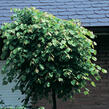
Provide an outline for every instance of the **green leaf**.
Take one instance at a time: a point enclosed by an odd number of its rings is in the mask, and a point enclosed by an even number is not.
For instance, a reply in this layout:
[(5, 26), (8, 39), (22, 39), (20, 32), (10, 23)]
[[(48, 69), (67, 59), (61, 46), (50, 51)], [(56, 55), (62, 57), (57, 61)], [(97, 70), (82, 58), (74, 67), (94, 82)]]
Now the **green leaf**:
[(60, 47), (61, 49), (65, 48), (65, 45), (61, 45)]
[(53, 73), (49, 73), (49, 77), (52, 78), (53, 77)]
[(107, 73), (107, 70), (103, 69), (102, 70), (103, 73)]
[(92, 60), (97, 61), (97, 58), (96, 57), (92, 57)]
[(13, 50), (14, 48), (11, 44), (9, 47), (10, 50)]
[(66, 40), (62, 40), (61, 42), (62, 44), (66, 44)]
[(25, 40), (24, 43), (26, 45), (30, 43), (28, 40)]
[(73, 85), (77, 84), (76, 83), (76, 80), (72, 80), (71, 83)]
[(94, 43), (95, 47), (97, 44), (95, 41)]
[(23, 82), (24, 81), (26, 80), (26, 76), (24, 75), (23, 74), (21, 78)]
[(52, 42), (55, 47), (57, 44), (57, 40), (55, 39), (53, 39)]
[(40, 107), (37, 109), (46, 109), (44, 107)]
[(47, 87), (50, 87), (50, 83), (48, 81), (47, 83)]
[(39, 64), (40, 69), (43, 70), (45, 69), (43, 65), (41, 64)]
[(103, 69), (98, 65), (96, 66), (98, 70), (99, 70)]
[(72, 50), (69, 48), (68, 48), (64, 51), (69, 52)]
[(49, 56), (48, 59), (48, 61), (54, 61), (54, 58), (51, 56)]
[(14, 49), (13, 52), (13, 54), (16, 54), (17, 53), (17, 49)]
[(91, 37), (90, 38), (94, 39), (95, 37), (96, 36), (92, 33), (94, 32), (88, 31), (87, 30), (87, 35)]
[(37, 80), (40, 85), (42, 83), (40, 79), (38, 77), (38, 80)]
[(81, 77), (81, 75), (77, 75), (77, 78), (80, 79)]
[(95, 76), (95, 78), (97, 81), (101, 79), (101, 77), (99, 76)]
[(93, 87), (96, 87), (95, 82), (92, 81), (91, 84)]
[(37, 67), (35, 70), (36, 73), (39, 73), (39, 71)]
[(74, 43), (72, 42), (74, 41), (70, 40), (69, 39), (68, 44), (72, 45)]
[(75, 33), (75, 31), (71, 30), (68, 32), (72, 35), (76, 34)]
[(84, 95), (88, 95), (89, 93), (89, 91), (84, 91)]
[(63, 78), (58, 78), (59, 83), (60, 82), (63, 82)]
[(92, 49), (91, 50), (91, 54), (92, 52), (95, 56), (97, 54), (96, 50)]

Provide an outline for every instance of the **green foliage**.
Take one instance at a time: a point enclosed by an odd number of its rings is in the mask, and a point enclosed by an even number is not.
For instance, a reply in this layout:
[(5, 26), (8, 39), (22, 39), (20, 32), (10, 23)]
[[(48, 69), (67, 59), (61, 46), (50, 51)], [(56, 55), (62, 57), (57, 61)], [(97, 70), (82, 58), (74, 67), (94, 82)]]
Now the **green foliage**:
[(106, 70), (101, 68), (100, 66), (95, 64), (96, 59), (96, 51), (93, 47), (97, 44), (92, 40), (96, 37), (92, 32), (81, 26), (79, 22), (75, 20), (62, 20), (48, 13), (39, 11), (34, 8), (25, 8), (21, 10), (19, 9), (14, 9), (15, 14), (12, 17), (13, 22), (9, 23), (6, 23), (1, 27), (2, 35), (1, 37), (4, 38), (4, 44), (1, 57), (3, 59), (7, 58), (6, 63), (3, 69), (2, 68), (2, 73), (6, 75), (4, 79), (5, 84), (14, 80), (16, 80), (16, 87), (12, 90), (19, 89), (23, 93), (21, 94), (26, 94), (25, 103), (26, 105), (31, 97), (36, 101), (45, 97), (48, 97), (52, 89), (54, 90), (58, 98), (71, 98), (76, 93), (80, 93), (82, 88), (84, 90), (84, 94), (87, 95), (89, 91), (86, 87), (88, 82), (92, 83), (90, 84), (95, 87), (95, 83), (92, 81), (93, 79), (100, 80), (100, 72), (106, 73)]
[(44, 107), (40, 107), (37, 109), (46, 109)]

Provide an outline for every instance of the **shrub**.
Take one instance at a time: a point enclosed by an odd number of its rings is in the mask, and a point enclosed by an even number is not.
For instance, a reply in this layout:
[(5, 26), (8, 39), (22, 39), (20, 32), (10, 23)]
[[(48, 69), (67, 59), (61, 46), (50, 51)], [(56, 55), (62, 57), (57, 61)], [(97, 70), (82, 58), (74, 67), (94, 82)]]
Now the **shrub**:
[(16, 85), (14, 89), (18, 89), (23, 93), (21, 94), (26, 94), (26, 98), (24, 100), (26, 105), (31, 97), (36, 101), (45, 97), (48, 97), (52, 91), (52, 96), (54, 105), (54, 109), (56, 108), (56, 97), (65, 99), (72, 98), (75, 93), (80, 93), (82, 88), (84, 90), (84, 94), (87, 95), (89, 91), (87, 87), (87, 83), (89, 83), (95, 87), (95, 83), (93, 82), (93, 78), (99, 81), (100, 77), (100, 72), (106, 73), (106, 70), (101, 68), (100, 66), (95, 64), (96, 59), (96, 51), (93, 47), (97, 44), (92, 40), (96, 37), (92, 32), (81, 26), (79, 22), (73, 19), (68, 21), (60, 19), (48, 13), (39, 11), (34, 8), (26, 8), (22, 9), (14, 9), (15, 14), (12, 17), (13, 22), (9, 23), (6, 23), (1, 27), (2, 35), (1, 37), (4, 38), (4, 44), (1, 57), (3, 59), (7, 58), (6, 63), (3, 69), (2, 68), (2, 73), (6, 75), (3, 83), (6, 84), (16, 79)]

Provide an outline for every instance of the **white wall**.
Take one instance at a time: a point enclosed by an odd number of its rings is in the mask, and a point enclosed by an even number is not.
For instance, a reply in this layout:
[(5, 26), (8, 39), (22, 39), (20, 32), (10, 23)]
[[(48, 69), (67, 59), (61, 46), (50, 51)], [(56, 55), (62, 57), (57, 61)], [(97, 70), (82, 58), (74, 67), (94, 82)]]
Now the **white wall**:
[[(16, 83), (12, 83), (7, 85), (2, 85), (2, 82), (3, 76), (0, 72), (0, 94), (1, 95), (3, 96), (1, 97), (5, 103), (6, 105), (17, 106), (15, 105), (20, 106), (22, 105), (21, 101), (23, 98), (23, 97), (20, 92), (19, 90), (18, 90), (13, 93), (11, 90), (11, 89), (14, 85)], [(5, 62), (4, 61), (0, 61), (0, 70), (1, 72), (1, 69), (3, 65)], [(18, 98), (21, 98), (19, 101)]]

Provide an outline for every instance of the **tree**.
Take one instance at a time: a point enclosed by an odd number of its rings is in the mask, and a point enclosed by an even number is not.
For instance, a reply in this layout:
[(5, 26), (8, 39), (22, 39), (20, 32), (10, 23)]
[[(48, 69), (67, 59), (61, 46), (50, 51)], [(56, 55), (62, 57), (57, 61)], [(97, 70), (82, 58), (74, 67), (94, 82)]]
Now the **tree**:
[(48, 97), (51, 93), (53, 102), (53, 109), (56, 109), (56, 97), (65, 99), (72, 98), (75, 93), (80, 93), (82, 88), (84, 90), (84, 94), (87, 95), (89, 91), (87, 87), (87, 83), (91, 83), (92, 86), (95, 86), (93, 79), (100, 80), (100, 72), (106, 73), (107, 71), (103, 69), (98, 65), (93, 62), (97, 60), (96, 55), (96, 51), (93, 47), (97, 44), (92, 40), (96, 37), (92, 32), (81, 26), (81, 24), (76, 20), (68, 20), (70, 21), (60, 19), (48, 13), (39, 11), (34, 8), (25, 8), (23, 9), (14, 9), (14, 15), (10, 18), (14, 21), (10, 23), (6, 23), (1, 27), (2, 35), (1, 37), (4, 39), (4, 43), (1, 58), (3, 59), (7, 58), (6, 63), (2, 70), (2, 72), (5, 76), (3, 83), (6, 84), (9, 82), (16, 81), (16, 84), (14, 90), (19, 89), (22, 93), (26, 95), (24, 100), (24, 104), (27, 104), (30, 98), (35, 99), (33, 100), (37, 102), (41, 98)]

